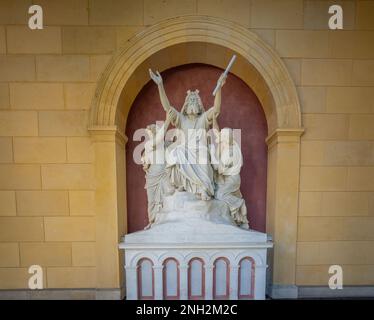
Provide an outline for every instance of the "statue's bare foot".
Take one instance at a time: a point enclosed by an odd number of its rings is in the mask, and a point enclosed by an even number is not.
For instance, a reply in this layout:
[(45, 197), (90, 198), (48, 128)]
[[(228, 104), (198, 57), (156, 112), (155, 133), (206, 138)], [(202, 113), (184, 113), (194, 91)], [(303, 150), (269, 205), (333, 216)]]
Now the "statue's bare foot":
[(185, 191), (184, 187), (182, 186), (181, 186), (177, 188), (179, 192), (181, 192)]

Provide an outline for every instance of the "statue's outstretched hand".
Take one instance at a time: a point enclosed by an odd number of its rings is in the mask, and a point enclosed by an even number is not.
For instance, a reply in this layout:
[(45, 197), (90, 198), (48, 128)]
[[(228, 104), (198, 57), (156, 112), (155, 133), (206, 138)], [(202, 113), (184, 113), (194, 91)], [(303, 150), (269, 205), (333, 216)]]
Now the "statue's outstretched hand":
[(162, 78), (159, 72), (157, 71), (156, 70), (156, 74), (150, 69), (149, 68), (149, 73), (151, 78), (157, 85), (161, 85), (163, 82)]

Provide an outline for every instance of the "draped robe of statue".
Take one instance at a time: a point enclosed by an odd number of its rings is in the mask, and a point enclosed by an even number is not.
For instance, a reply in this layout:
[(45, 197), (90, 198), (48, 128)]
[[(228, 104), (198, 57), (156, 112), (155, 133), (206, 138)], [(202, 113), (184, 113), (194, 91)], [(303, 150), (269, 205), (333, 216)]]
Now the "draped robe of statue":
[(146, 228), (148, 228), (155, 222), (157, 213), (160, 211), (163, 206), (163, 200), (165, 196), (173, 193), (174, 189), (170, 182), (169, 175), (170, 177), (170, 169), (166, 167), (164, 153), (165, 155), (164, 142), (164, 133), (170, 122), (168, 118), (161, 128), (156, 127), (156, 125), (148, 126), (153, 129), (148, 129), (149, 140), (145, 144), (144, 152), (141, 159), (146, 175), (146, 180), (145, 189), (147, 190), (148, 208), (148, 217), (149, 223)]
[(213, 143), (211, 146), (211, 154), (215, 170), (215, 181), (216, 183), (215, 198), (226, 203), (230, 210), (231, 215), (237, 225), (245, 228), (249, 228), (247, 217), (247, 210), (245, 202), (240, 191), (241, 180), (240, 175), (241, 168), (243, 164), (243, 158), (240, 147), (234, 139), (230, 144), (229, 142), (225, 143), (221, 140), (228, 140), (229, 138), (228, 134), (226, 135), (226, 139), (224, 139), (224, 131), (228, 132), (226, 128), (216, 135), (218, 144), (216, 148)]
[[(214, 196), (214, 184), (213, 169), (210, 163), (207, 141), (207, 133), (211, 124), (209, 120), (208, 113), (213, 112), (212, 108), (205, 112), (197, 91), (193, 92), (189, 92), (181, 112), (179, 112), (171, 106), (168, 112), (172, 123), (176, 128), (181, 130), (180, 134), (185, 138), (177, 137), (177, 142), (167, 148), (167, 163), (171, 170), (170, 177), (172, 184), (178, 188), (200, 196), (205, 195), (210, 198)], [(188, 101), (192, 97), (199, 102), (200, 113), (194, 117), (189, 117), (185, 112)]]

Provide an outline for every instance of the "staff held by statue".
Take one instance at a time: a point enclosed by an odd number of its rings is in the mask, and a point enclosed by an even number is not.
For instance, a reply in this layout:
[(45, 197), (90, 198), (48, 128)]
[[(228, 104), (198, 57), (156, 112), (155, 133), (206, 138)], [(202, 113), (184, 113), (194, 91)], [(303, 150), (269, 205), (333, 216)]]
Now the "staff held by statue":
[[(223, 74), (225, 75), (221, 78), (225, 79), (232, 66), (236, 59), (236, 55), (233, 55), (228, 65)], [(221, 87), (221, 84), (222, 83), (218, 82), (213, 92), (213, 96), (215, 96), (219, 88)]]

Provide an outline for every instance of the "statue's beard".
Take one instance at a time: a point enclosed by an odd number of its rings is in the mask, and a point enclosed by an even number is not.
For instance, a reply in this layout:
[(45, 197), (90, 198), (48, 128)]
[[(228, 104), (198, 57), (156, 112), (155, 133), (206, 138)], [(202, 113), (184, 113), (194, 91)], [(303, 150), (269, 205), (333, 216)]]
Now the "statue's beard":
[(186, 114), (189, 115), (198, 115), (199, 113), (199, 107), (197, 105), (193, 104), (192, 105), (188, 105), (186, 110)]

